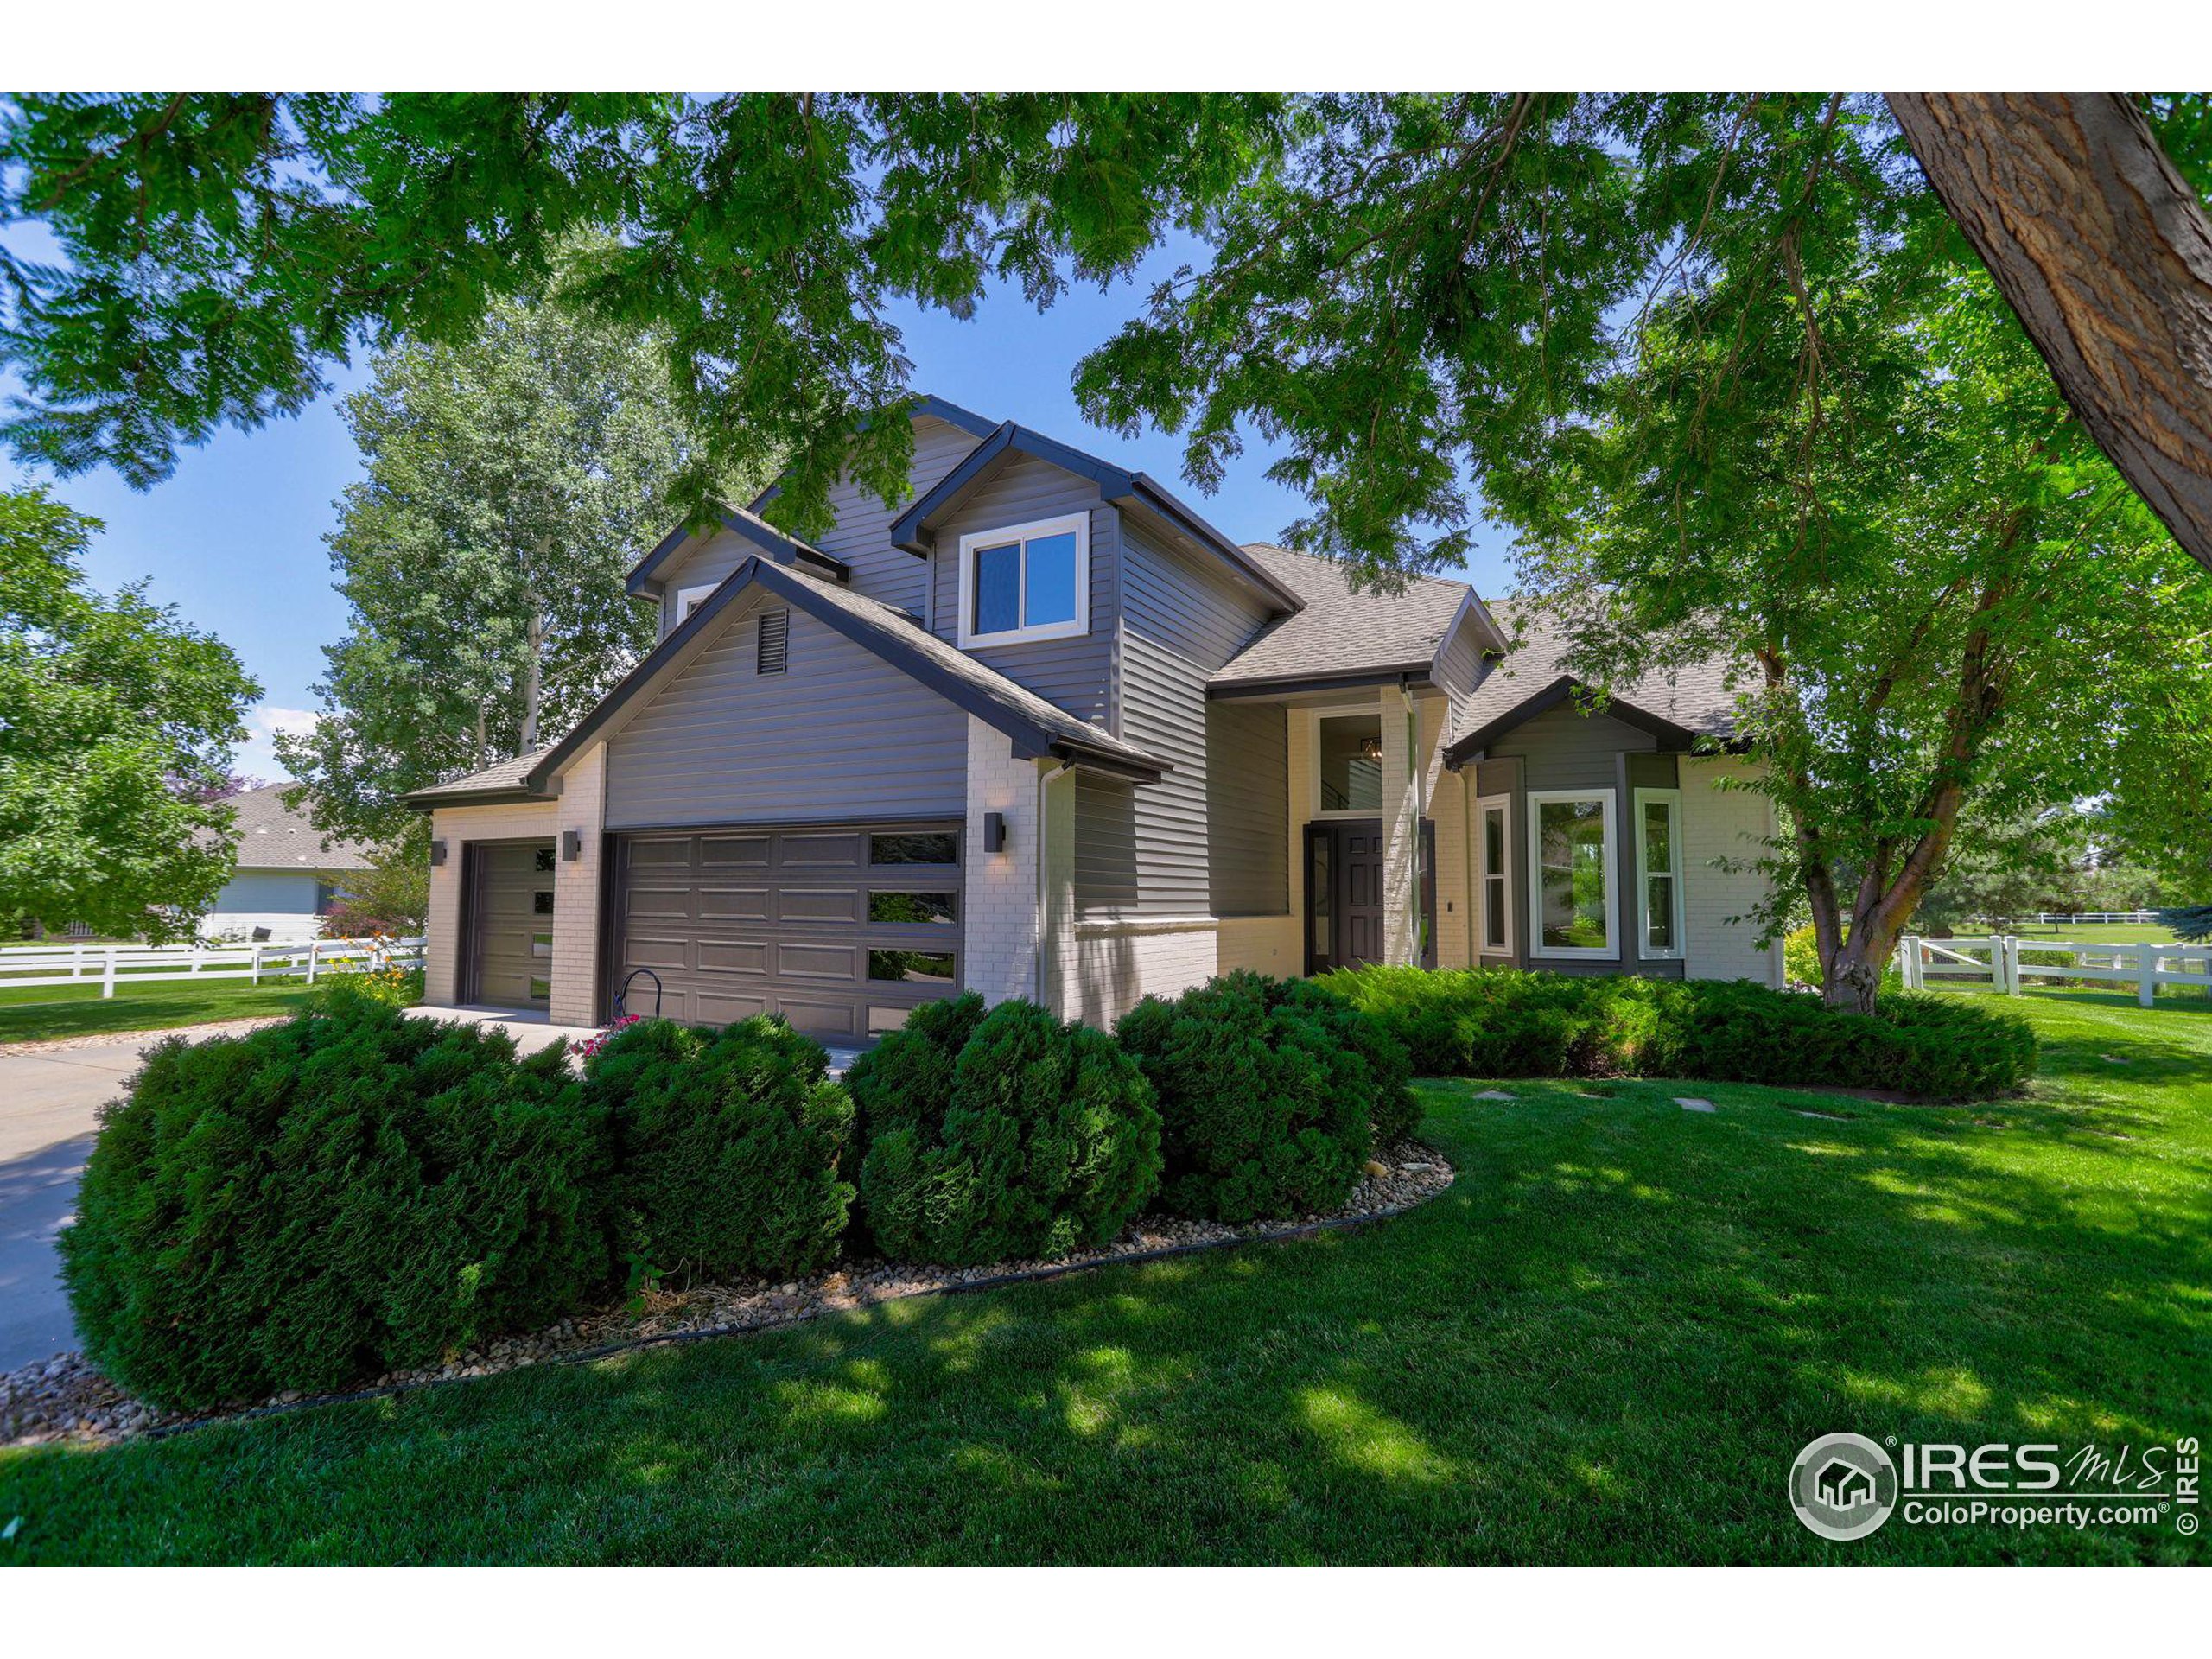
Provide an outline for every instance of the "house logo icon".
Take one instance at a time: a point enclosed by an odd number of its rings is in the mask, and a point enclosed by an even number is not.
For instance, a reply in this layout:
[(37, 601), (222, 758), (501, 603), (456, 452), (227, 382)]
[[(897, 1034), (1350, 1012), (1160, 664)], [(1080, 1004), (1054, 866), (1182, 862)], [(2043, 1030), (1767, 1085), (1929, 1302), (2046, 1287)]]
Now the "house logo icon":
[(1845, 1542), (1868, 1535), (1883, 1526), (1897, 1502), (1899, 1485), (1897, 1470), (1886, 1450), (1874, 1441), (1857, 1433), (1841, 1433), (1819, 1438), (1801, 1450), (1790, 1470), (1789, 1486), (1792, 1506), (1807, 1528), (1823, 1538)]

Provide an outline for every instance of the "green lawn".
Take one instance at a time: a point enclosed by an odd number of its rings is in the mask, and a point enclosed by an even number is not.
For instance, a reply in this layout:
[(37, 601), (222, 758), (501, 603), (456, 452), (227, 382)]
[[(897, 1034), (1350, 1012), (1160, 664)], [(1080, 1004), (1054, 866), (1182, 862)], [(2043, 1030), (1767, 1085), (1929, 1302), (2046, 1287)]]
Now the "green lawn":
[[(1784, 1476), (1800, 1446), (1835, 1429), (1916, 1440), (2156, 1441), (2212, 1431), (2212, 1014), (2177, 1006), (2142, 1013), (2119, 998), (2029, 996), (2018, 1002), (2045, 1037), (2044, 1074), (2031, 1097), (1976, 1109), (1898, 1108), (1746, 1086), (1513, 1084), (1514, 1103), (1476, 1101), (1477, 1084), (1430, 1085), (1431, 1135), (1460, 1167), (1455, 1189), (1417, 1214), (1362, 1232), (1094, 1273), (1011, 1291), (909, 1302), (771, 1336), (705, 1342), (99, 1451), (0, 1452), (0, 1527), (20, 1514), (14, 1557), (31, 1560), (1449, 1561), (2203, 1560), (2205, 1546), (2171, 1528), (2079, 1532), (1887, 1528), (1856, 1545), (1817, 1541), (1786, 1507)], [(1719, 1104), (1709, 1116), (1673, 1104), (1686, 1091)]]
[(168, 1029), (210, 1022), (284, 1014), (305, 1002), (310, 993), (302, 980), (283, 980), (255, 987), (246, 981), (176, 982), (136, 985), (119, 978), (115, 997), (103, 1000), (97, 983), (81, 988), (61, 987), (10, 989), (0, 980), (0, 1042), (32, 1041), (118, 1032)]

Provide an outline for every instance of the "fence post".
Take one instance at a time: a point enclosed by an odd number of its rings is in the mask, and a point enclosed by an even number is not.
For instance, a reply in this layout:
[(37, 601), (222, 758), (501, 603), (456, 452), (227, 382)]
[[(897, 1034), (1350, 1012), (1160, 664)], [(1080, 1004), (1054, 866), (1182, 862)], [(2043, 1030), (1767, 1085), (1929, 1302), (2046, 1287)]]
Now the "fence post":
[(2005, 963), (2005, 989), (2006, 994), (2016, 996), (2021, 995), (2022, 989), (2019, 968), (2020, 939), (2016, 936), (2007, 936), (2003, 942)]
[(1900, 941), (1900, 969), (1904, 989), (1910, 990), (1921, 988), (1921, 967), (1918, 936), (1906, 934)]
[(2139, 1006), (2148, 1008), (2154, 1007), (2156, 995), (2158, 953), (2156, 946), (2146, 943), (2137, 945)]
[(193, 945), (189, 974), (196, 976), (200, 972), (203, 945), (196, 939)]
[(85, 947), (81, 943), (74, 946), (71, 978), (74, 980), (82, 976)]
[(257, 942), (251, 944), (251, 986), (257, 987), (259, 982), (261, 968), (261, 945)]
[(110, 999), (115, 995), (117, 952), (119, 947), (111, 946), (105, 951), (102, 995), (103, 999)]
[(317, 969), (319, 945), (319, 940), (310, 940), (308, 969), (308, 982), (311, 986), (315, 982)]

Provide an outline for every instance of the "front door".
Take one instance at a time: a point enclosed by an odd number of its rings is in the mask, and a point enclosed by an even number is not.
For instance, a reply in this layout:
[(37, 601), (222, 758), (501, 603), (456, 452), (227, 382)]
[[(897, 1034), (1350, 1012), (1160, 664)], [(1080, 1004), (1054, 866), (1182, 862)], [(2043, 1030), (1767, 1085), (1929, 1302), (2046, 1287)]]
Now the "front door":
[[(1307, 878), (1306, 888), (1306, 973), (1311, 974), (1386, 960), (1386, 841), (1380, 819), (1315, 821), (1306, 827)], [(1422, 820), (1422, 960), (1425, 966), (1434, 966), (1436, 938), (1433, 822)]]

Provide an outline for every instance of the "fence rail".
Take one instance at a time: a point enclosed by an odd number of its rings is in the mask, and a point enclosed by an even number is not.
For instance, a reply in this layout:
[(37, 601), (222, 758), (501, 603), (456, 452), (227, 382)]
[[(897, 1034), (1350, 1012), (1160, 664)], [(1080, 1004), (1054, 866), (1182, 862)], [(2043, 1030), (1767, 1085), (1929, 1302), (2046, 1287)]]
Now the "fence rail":
[[(2212, 996), (2212, 944), (2183, 944), (2169, 942), (2086, 942), (2031, 939), (2008, 935), (1937, 940), (1909, 935), (1900, 941), (1897, 963), (1907, 989), (1924, 988), (1931, 981), (1980, 981), (2011, 995), (2020, 995), (2024, 981), (2038, 979), (2133, 986), (2141, 1007), (2153, 1007), (2159, 986), (2196, 987)], [(2061, 954), (2061, 963), (2044, 959)]]
[(2147, 910), (2124, 912), (2078, 912), (2068, 913), (2040, 912), (2033, 918), (2037, 925), (2067, 925), (2120, 924), (2124, 925), (2149, 925), (2156, 919), (2154, 912)]
[(416, 936), (395, 939), (330, 939), (296, 943), (264, 942), (231, 945), (186, 944), (166, 946), (62, 944), (0, 949), (0, 990), (99, 984), (103, 998), (114, 997), (118, 984), (241, 979), (257, 985), (266, 979), (302, 978), (312, 985), (324, 971), (351, 972), (422, 965), (424, 938)]

